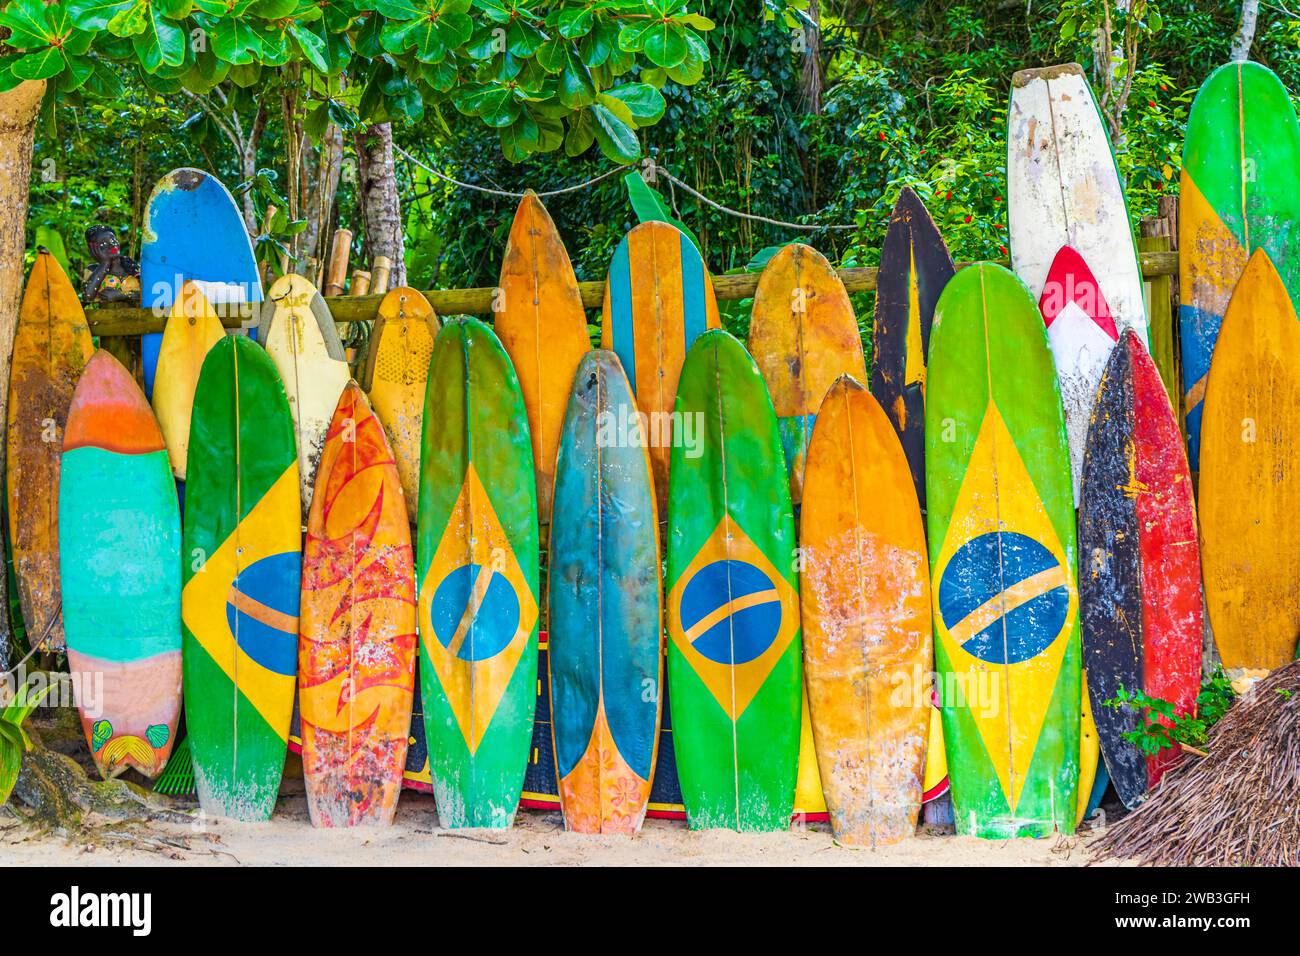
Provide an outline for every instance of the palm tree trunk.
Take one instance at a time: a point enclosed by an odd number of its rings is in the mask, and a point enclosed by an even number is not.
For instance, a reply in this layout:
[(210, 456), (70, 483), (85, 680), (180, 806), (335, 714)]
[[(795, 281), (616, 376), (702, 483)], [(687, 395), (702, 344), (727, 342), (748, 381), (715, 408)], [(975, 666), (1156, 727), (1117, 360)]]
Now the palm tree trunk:
[(366, 251), (370, 261), (379, 256), (389, 257), (393, 264), (389, 288), (407, 284), (404, 257), (403, 223), (396, 179), (391, 125), (385, 123), (370, 126), (356, 135), (356, 147), (358, 158), (358, 190), (364, 226)]

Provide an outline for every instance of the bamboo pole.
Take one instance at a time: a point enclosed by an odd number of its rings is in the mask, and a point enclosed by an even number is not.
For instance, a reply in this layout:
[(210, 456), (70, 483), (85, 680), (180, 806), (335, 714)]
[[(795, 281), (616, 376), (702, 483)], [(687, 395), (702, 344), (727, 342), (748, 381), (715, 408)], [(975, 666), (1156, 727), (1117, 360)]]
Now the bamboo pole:
[(365, 296), (369, 293), (371, 278), (371, 272), (358, 269), (353, 272), (350, 289), (349, 293), (351, 297), (358, 297)]
[(334, 234), (330, 258), (322, 293), (326, 297), (341, 296), (344, 292), (353, 233), (349, 230), (340, 228)]
[[(96, 335), (135, 335), (162, 330), (165, 316), (155, 317), (148, 309), (121, 307), (108, 304), (87, 311), (91, 332)], [(424, 293), (438, 315), (443, 316), (462, 314), (491, 315), (496, 288), (431, 290)], [(370, 294), (329, 298), (327, 302), (337, 324), (374, 320), (383, 297), (373, 276)], [(759, 273), (711, 276), (717, 300), (735, 301), (753, 297), (758, 281)], [(1140, 255), (1143, 275), (1148, 277), (1177, 275), (1178, 255), (1172, 252), (1147, 252)], [(875, 291), (877, 269), (872, 267), (840, 269), (838, 274), (850, 293)], [(584, 282), (578, 284), (584, 307), (600, 308), (604, 298), (604, 282)], [(230, 328), (239, 327), (238, 316), (222, 317), (223, 324)], [(961, 263), (960, 268), (974, 263)]]
[(392, 260), (384, 256), (376, 256), (373, 263), (371, 273), (371, 293), (382, 296), (388, 291), (392, 268)]

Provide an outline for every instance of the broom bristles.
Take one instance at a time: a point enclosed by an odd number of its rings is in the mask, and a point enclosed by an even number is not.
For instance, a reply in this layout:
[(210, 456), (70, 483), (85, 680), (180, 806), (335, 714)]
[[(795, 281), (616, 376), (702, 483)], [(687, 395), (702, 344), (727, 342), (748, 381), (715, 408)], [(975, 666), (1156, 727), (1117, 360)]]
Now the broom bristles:
[(1140, 808), (1111, 827), (1090, 846), (1099, 859), (1124, 858), (1151, 865), (1186, 866), (1300, 866), (1300, 664), (1299, 660), (1275, 670), (1239, 699), (1210, 731), (1206, 757), (1184, 756)]

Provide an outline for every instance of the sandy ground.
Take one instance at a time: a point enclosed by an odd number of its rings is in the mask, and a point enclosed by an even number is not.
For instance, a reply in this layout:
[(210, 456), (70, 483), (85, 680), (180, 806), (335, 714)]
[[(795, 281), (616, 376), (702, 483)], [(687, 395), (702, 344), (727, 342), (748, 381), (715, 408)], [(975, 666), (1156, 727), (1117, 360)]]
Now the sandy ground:
[(521, 811), (511, 831), (445, 831), (438, 828), (431, 796), (404, 792), (394, 827), (388, 829), (313, 830), (301, 791), (288, 782), (273, 821), (265, 825), (194, 819), (192, 823), (149, 823), (96, 828), (78, 836), (37, 835), (17, 821), (0, 817), (0, 867), (44, 865), (480, 865), (659, 865), (976, 866), (1077, 866), (1090, 861), (1083, 837), (998, 842), (924, 832), (898, 845), (876, 850), (852, 850), (834, 846), (827, 824), (813, 824), (780, 834), (691, 833), (681, 821), (648, 820), (640, 837), (632, 839), (565, 834), (559, 813)]

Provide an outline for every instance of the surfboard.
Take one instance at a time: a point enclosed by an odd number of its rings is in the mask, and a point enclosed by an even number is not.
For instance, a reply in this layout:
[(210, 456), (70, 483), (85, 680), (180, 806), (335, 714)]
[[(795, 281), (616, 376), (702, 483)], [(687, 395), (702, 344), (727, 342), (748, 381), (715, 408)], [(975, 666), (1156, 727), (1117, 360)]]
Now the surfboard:
[(1300, 618), (1300, 483), (1293, 479), (1300, 440), (1300, 325), (1283, 281), (1265, 248), (1253, 252), (1228, 306), (1211, 364), (1203, 414), (1199, 506), (1205, 599), (1214, 636), (1223, 665), (1234, 676), (1277, 668), (1296, 657)]
[(1102, 374), (1119, 334), (1100, 285), (1083, 257), (1071, 246), (1064, 246), (1057, 253), (1049, 270), (1039, 302), (1057, 372), (1065, 418), (1071, 465), (1075, 506), (1079, 505), (1083, 462), (1089, 426)]
[(692, 829), (723, 828), (744, 831), (778, 831), (789, 827), (795, 791), (799, 749), (802, 678), (798, 583), (795, 574), (795, 532), (779, 427), (759, 370), (740, 342), (722, 329), (701, 334), (687, 355), (679, 382), (676, 410), (682, 422), (698, 422), (695, 440), (674, 444), (669, 501), (667, 581), (668, 667), (676, 758), (688, 823)]
[(1052, 263), (1062, 246), (1071, 246), (1091, 266), (1118, 330), (1132, 328), (1146, 343), (1147, 327), (1142, 281), (1125, 195), (1108, 137), (1090, 85), (1078, 63), (1019, 71), (1013, 75), (1008, 124), (1007, 185), (1011, 268), (1027, 284), (1035, 300), (1043, 296)]
[(391, 825), (401, 787), (411, 722), (417, 648), (414, 562), (407, 512), (395, 461), (381, 426), (359, 387), (349, 382), (340, 397), (323, 445), (309, 517), (303, 560), (298, 668), (302, 758), (310, 818), (316, 827)]
[(909, 465), (891, 421), (864, 385), (846, 374), (836, 381), (821, 406), (808, 450), (800, 528), (802, 563), (800, 578), (805, 677), (822, 780), (834, 836), (841, 845), (873, 847), (895, 843), (914, 834), (921, 805), (929, 715), (930, 673), (932, 659), (930, 587), (924, 528)]
[(271, 321), (264, 344), (283, 381), (294, 423), (298, 454), (302, 511), (304, 519), (310, 508), (317, 468), (327, 432), (341, 393), (350, 379), (349, 367), (343, 358), (331, 355), (310, 305), (312, 297), (319, 295), (309, 281), (292, 273), (279, 279), (269, 289), (267, 299), (275, 305), (275, 316)]
[[(327, 302), (318, 289), (303, 277), (302, 281), (311, 287), (309, 309), (316, 322), (329, 357), (342, 361), (346, 361), (346, 353), (338, 332), (338, 328)], [(280, 309), (271, 291), (290, 277), (286, 276), (276, 280), (260, 307), (257, 329), (257, 340), (265, 343), (278, 316), (283, 317), (286, 313)]]
[(410, 287), (398, 287), (387, 293), (379, 305), (378, 316), (372, 331), (361, 386), (368, 394), (373, 410), (382, 423), (395, 458), (405, 497), (410, 523), (416, 524), (420, 467), (420, 447), (426, 387), (435, 338), (438, 332), (439, 319), (423, 294)]
[(1089, 435), (1079, 527), (1083, 653), (1092, 715), (1109, 775), (1124, 806), (1134, 809), (1177, 758), (1176, 749), (1151, 758), (1122, 736), (1143, 724), (1143, 715), (1134, 709), (1106, 706), (1124, 688), (1170, 702), (1180, 716), (1194, 713), (1200, 688), (1203, 629), (1200, 555), (1191, 478), (1177, 420), (1154, 363), (1138, 338), (1126, 331), (1106, 366)]
[(213, 308), (196, 285), (187, 281), (172, 306), (161, 340), (154, 379), (152, 406), (165, 442), (174, 477), (185, 480), (189, 436), (195, 390), (204, 359), (209, 351), (226, 333)]
[(684, 358), (695, 339), (707, 329), (721, 327), (711, 279), (697, 249), (688, 237), (665, 222), (649, 221), (634, 227), (620, 242), (614, 253), (606, 283), (600, 347), (617, 353), (633, 389), (640, 411), (648, 417), (648, 437), (660, 511), (665, 513), (674, 426), (672, 415)]
[(943, 704), (943, 730), (956, 826), (960, 834), (997, 839), (1074, 831), (1079, 779), (1081, 688), (1075, 525), (1068, 450), (1055, 370), (1043, 322), (1032, 295), (1012, 273), (991, 263), (962, 269), (947, 286), (937, 305), (931, 340), (926, 439), (928, 527), (936, 640), (936, 667)]
[(198, 795), (204, 813), (247, 821), (269, 820), (274, 810), (284, 764), (296, 679), (301, 547), (299, 483), (293, 423), (283, 385), (270, 355), (245, 336), (225, 336), (208, 353), (196, 387), (188, 457), (182, 552), (182, 598), (184, 705)]
[(938, 298), (956, 271), (948, 249), (921, 199), (908, 187), (903, 188), (893, 209), (881, 251), (873, 325), (873, 356), (871, 390), (894, 424), (909, 462), (918, 499), (924, 514), (925, 498), (924, 440), (926, 369), (931, 325)]
[[(130, 767), (151, 778), (160, 773), (172, 751), (181, 704), (180, 567), (181, 531), (177, 495), (161, 431), (133, 376), (105, 350), (93, 354), (75, 390), (67, 417), (59, 482), (60, 570), (67, 652), (82, 721), (97, 769), (108, 780)], [(95, 679), (102, 679), (102, 692), (83, 695)]]
[(579, 833), (637, 833), (648, 808), (657, 753), (662, 695), (662, 622), (658, 519), (648, 453), (638, 425), (626, 435), (614, 433), (610, 422), (637, 422), (635, 401), (616, 354), (594, 350), (580, 360), (559, 442), (549, 560), (549, 682), (552, 730), (565, 828)]
[[(191, 168), (179, 168), (168, 173), (156, 184), (146, 204), (140, 258), (143, 305), (147, 308), (169, 311), (186, 281), (192, 281), (220, 314), (229, 314), (232, 307), (251, 317), (253, 304), (262, 301), (262, 287), (249, 235), (236, 202), (224, 185), (209, 173)], [(146, 395), (151, 399), (161, 347), (162, 333), (146, 333), (141, 340)]]
[(1081, 672), (1081, 693), (1079, 778), (1076, 793), (1077, 802), (1076, 827), (1087, 817), (1089, 804), (1099, 768), (1104, 764), (1100, 751), (1100, 741), (1091, 703), (1086, 671)]
[(10, 548), (22, 614), (31, 647), (43, 642), (49, 651), (61, 651), (65, 646), (61, 604), (58, 527), (58, 495), (65, 424), (75, 385), (94, 349), (86, 318), (75, 291), (56, 259), (48, 252), (39, 250), (23, 296), (14, 337), (8, 405), (7, 454), (7, 496)]
[(585, 311), (570, 260), (549, 213), (530, 189), (519, 203), (507, 241), (494, 312), (494, 328), (514, 366), (523, 393), (532, 443), (538, 495), (538, 514), (543, 524), (551, 522), (552, 494), (561, 429), (579, 362), (590, 347)]
[(425, 404), (417, 544), (419, 589), (420, 679), (432, 783), (442, 827), (510, 827), (517, 808), (527, 763), (534, 715), (539, 609), (536, 486), (522, 394), (510, 361), (495, 334), (477, 318), (449, 319), (436, 338)]
[(1294, 185), (1300, 173), (1300, 128), (1289, 92), (1274, 73), (1257, 62), (1239, 62), (1218, 67), (1205, 81), (1193, 102), (1187, 122), (1179, 196), (1179, 287), (1183, 406), (1192, 472), (1199, 468), (1202, 405), (1219, 330), (1235, 288), (1249, 257), (1260, 247), (1267, 252), (1294, 302), (1300, 291), (1300, 259), (1293, 253), (1300, 236), (1300, 196)]
[(771, 258), (760, 276), (754, 297), (748, 347), (763, 376), (775, 408), (790, 479), (792, 503), (797, 507), (801, 502), (805, 458), (816, 414), (833, 383), (844, 373), (865, 381), (866, 369), (858, 326), (848, 295), (834, 268), (817, 250), (800, 243), (789, 243)]

